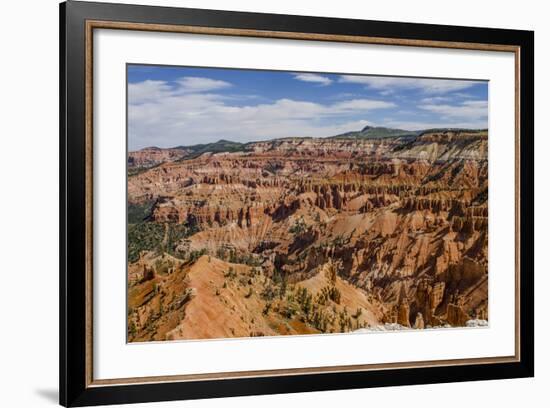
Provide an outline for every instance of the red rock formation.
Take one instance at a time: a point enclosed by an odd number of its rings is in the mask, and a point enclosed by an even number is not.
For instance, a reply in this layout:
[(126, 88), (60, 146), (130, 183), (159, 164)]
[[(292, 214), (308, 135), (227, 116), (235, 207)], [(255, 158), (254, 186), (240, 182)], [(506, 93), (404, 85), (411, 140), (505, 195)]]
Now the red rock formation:
[[(176, 161), (167, 160), (157, 166), (130, 176), (128, 182), (129, 206), (151, 205), (147, 222), (192, 225), (197, 232), (173, 244), (183, 262), (194, 253), (206, 251), (211, 256), (228, 252), (232, 262), (253, 265), (265, 279), (279, 279), (294, 286), (317, 275), (327, 264), (336, 265), (336, 275), (376, 305), (378, 322), (419, 328), (447, 325), (464, 326), (469, 318), (487, 319), (488, 301), (488, 200), (487, 138), (485, 133), (463, 132), (437, 132), (406, 141), (392, 138), (387, 140), (288, 139), (250, 144), (245, 152), (206, 154), (194, 158)], [(147, 282), (163, 280), (155, 274)], [(347, 317), (342, 319), (342, 327), (348, 327)], [(130, 283), (138, 285), (141, 276)], [(313, 315), (302, 317), (307, 323)], [(270, 332), (263, 326), (258, 332)], [(281, 311), (289, 306), (281, 303)], [(252, 293), (247, 299), (257, 299)], [(353, 325), (360, 325), (360, 318)]]
[(129, 168), (140, 168), (138, 167), (146, 168), (165, 162), (175, 161), (184, 157), (190, 153), (189, 150), (183, 149), (162, 149), (155, 147), (150, 147), (135, 151), (128, 152), (128, 164)]
[(424, 329), (425, 327), (425, 325), (422, 313), (418, 312), (415, 320), (414, 327), (416, 329)]

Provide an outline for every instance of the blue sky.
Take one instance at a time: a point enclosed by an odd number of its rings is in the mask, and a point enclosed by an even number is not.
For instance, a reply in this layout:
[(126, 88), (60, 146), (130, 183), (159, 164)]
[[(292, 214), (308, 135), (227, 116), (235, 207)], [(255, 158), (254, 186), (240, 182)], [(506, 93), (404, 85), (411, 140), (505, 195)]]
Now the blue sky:
[(324, 137), (360, 129), (367, 125), (415, 130), (438, 127), (488, 128), (488, 83), (476, 81), (292, 72), (159, 66), (128, 65), (128, 141), (130, 151), (149, 146), (168, 147), (212, 142), (222, 139), (244, 142), (285, 137)]

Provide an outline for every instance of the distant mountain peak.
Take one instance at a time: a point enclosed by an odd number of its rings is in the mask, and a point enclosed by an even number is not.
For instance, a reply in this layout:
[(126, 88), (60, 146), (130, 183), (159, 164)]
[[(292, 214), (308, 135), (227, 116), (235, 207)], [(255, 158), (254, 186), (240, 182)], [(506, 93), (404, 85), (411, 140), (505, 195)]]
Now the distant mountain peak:
[(333, 136), (330, 138), (337, 139), (379, 139), (383, 138), (404, 137), (410, 137), (417, 136), (420, 132), (379, 126), (375, 126), (367, 125), (359, 131), (354, 131), (348, 132)]

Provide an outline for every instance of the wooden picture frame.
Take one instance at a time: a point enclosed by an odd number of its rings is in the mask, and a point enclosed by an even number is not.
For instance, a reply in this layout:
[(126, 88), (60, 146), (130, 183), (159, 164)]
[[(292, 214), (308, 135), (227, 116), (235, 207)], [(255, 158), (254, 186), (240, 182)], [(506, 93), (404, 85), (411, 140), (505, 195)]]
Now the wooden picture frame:
[[(534, 32), (526, 31), (281, 15), (68, 1), (60, 5), (60, 312), (60, 403), (65, 406), (79, 406), (313, 391), (527, 377), (534, 376), (534, 55)], [(236, 36), (387, 45), (510, 52), (515, 54), (516, 73), (515, 88), (515, 128), (516, 262), (516, 317), (515, 352), (513, 356), (363, 365), (316, 367), (292, 369), (97, 380), (93, 374), (92, 280), (93, 274), (93, 115), (93, 31), (102, 28), (121, 30), (200, 34), (219, 36)]]

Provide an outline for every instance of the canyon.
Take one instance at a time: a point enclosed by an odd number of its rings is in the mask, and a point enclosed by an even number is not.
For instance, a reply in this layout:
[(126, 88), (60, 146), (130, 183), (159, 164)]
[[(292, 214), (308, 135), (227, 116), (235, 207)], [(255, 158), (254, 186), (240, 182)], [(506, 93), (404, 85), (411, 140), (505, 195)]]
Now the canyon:
[(244, 143), (223, 141), (206, 145), (170, 148), (146, 148), (128, 154), (128, 338), (129, 342), (354, 332), (387, 328), (416, 329), (463, 327), (488, 324), (488, 134), (487, 130), (435, 129), (419, 132), (384, 132), (384, 137), (370, 134), (368, 129), (328, 138), (290, 138)]

